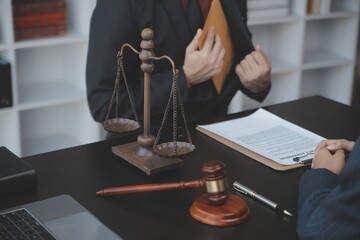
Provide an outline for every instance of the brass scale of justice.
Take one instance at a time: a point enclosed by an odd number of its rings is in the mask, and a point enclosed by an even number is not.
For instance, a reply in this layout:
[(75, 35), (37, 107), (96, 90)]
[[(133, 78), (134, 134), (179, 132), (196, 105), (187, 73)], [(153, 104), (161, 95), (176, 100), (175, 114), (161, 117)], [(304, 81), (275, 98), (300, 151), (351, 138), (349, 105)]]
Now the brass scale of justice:
[[(108, 112), (105, 120), (103, 124), (104, 129), (109, 132), (118, 133), (133, 131), (141, 127), (135, 110), (133, 98), (128, 85), (123, 65), (123, 51), (124, 47), (128, 47), (134, 52), (138, 54), (141, 61), (142, 61), (141, 68), (144, 73), (144, 119), (143, 134), (139, 135), (136, 142), (120, 145), (112, 147), (113, 153), (150, 175), (174, 168), (182, 166), (182, 159), (175, 158), (189, 153), (195, 150), (186, 121), (184, 108), (180, 92), (178, 86), (178, 72), (172, 59), (168, 56), (156, 57), (152, 50), (154, 49), (153, 32), (150, 28), (146, 28), (141, 33), (142, 40), (140, 46), (142, 50), (139, 52), (129, 44), (123, 44), (118, 54), (117, 71), (114, 89), (110, 102)], [(204, 178), (188, 182), (157, 184), (151, 184), (110, 188), (105, 189), (95, 192), (100, 196), (128, 194), (146, 192), (158, 191), (179, 188), (193, 188), (206, 187), (206, 193), (196, 198), (190, 209), (190, 213), (193, 218), (203, 223), (216, 226), (231, 226), (241, 223), (250, 217), (250, 210), (243, 199), (235, 195), (228, 193), (225, 167), (223, 163), (218, 161), (211, 161), (203, 165), (202, 170)], [(159, 131), (156, 138), (150, 134), (150, 90), (151, 74), (154, 68), (152, 61), (166, 59), (172, 64), (173, 80), (170, 96)], [(119, 103), (118, 98), (121, 77), (123, 78), (134, 116), (135, 120), (119, 118), (117, 111)], [(173, 141), (164, 143), (158, 144), (164, 124), (168, 116), (172, 104), (173, 111)], [(188, 142), (181, 142), (177, 141), (177, 103), (179, 105), (184, 123), (187, 138)], [(110, 113), (115, 100), (116, 101), (115, 118), (110, 118)]]

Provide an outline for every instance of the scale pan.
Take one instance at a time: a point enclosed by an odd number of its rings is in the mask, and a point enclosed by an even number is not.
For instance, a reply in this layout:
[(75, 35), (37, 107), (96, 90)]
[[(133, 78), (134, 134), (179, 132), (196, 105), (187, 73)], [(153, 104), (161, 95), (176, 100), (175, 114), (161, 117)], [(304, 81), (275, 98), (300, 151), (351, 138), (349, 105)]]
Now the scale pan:
[(139, 128), (140, 128), (140, 124), (134, 120), (122, 118), (114, 118), (104, 121), (103, 126), (105, 130), (114, 133), (120, 133), (133, 131)]
[[(154, 151), (158, 154), (163, 157), (176, 157), (187, 154), (191, 152), (195, 149), (195, 146), (193, 144), (186, 142), (165, 142), (167, 143), (162, 143), (155, 146)], [(175, 149), (175, 145), (176, 143), (176, 147)], [(176, 148), (176, 152), (175, 150)]]

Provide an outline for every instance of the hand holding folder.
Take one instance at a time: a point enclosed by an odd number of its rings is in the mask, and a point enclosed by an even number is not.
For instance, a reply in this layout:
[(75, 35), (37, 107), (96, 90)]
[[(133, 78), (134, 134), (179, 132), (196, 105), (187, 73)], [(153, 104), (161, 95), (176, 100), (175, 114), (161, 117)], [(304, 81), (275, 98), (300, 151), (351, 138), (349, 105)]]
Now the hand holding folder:
[(230, 70), (232, 65), (233, 57), (233, 49), (231, 37), (230, 32), (226, 18), (219, 0), (213, 0), (212, 4), (203, 29), (202, 34), (198, 40), (199, 48), (203, 50), (205, 40), (206, 40), (208, 34), (211, 27), (214, 27), (217, 35), (221, 38), (221, 42), (225, 50), (224, 60), (223, 65), (221, 70), (219, 74), (212, 78), (216, 89), (219, 94), (221, 89)]

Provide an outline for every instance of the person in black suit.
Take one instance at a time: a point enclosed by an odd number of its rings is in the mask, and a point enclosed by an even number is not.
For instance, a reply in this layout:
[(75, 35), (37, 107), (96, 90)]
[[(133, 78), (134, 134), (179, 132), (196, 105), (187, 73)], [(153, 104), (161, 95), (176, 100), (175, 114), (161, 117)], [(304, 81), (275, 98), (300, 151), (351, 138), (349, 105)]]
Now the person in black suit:
[[(159, 56), (166, 55), (172, 58), (179, 72), (178, 82), (185, 109), (187, 121), (192, 125), (209, 122), (216, 116), (226, 114), (228, 105), (235, 94), (239, 89), (250, 97), (259, 101), (263, 101), (270, 89), (270, 80), (271, 62), (259, 46), (253, 47), (251, 40), (251, 34), (247, 27), (247, 5), (245, 0), (220, 0), (230, 29), (234, 52), (234, 59), (231, 70), (219, 95), (210, 79), (222, 69), (224, 49), (218, 36), (213, 29), (209, 31), (203, 50), (199, 50), (197, 40), (199, 38), (204, 21), (203, 15), (203, 5), (199, 5), (198, 0), (98, 0), (92, 17), (91, 24), (86, 73), (88, 103), (92, 116), (96, 121), (101, 122), (105, 119), (113, 89), (116, 74), (117, 54), (123, 44), (128, 43), (139, 50), (141, 39), (140, 33), (145, 28), (150, 28), (154, 31), (155, 55)], [(151, 125), (159, 127), (169, 97), (172, 81), (171, 65), (166, 61), (156, 61), (151, 83)], [(143, 115), (143, 74), (140, 68), (140, 62), (137, 55), (129, 50), (124, 52), (124, 65), (130, 88), (134, 97), (136, 110), (139, 117)], [(118, 110), (119, 116), (125, 118), (134, 118), (125, 86), (120, 89), (119, 99), (121, 104)], [(189, 5), (197, 6), (198, 11), (188, 10)], [(200, 22), (192, 19), (194, 17), (198, 19), (200, 15)]]
[[(328, 140), (321, 142), (316, 149), (312, 165), (313, 169), (306, 172), (302, 177), (299, 190), (298, 213), (298, 218), (297, 229), (300, 239), (322, 239), (331, 240), (360, 239), (360, 141), (359, 137), (356, 142), (344, 140)], [(345, 152), (352, 152), (346, 161)]]

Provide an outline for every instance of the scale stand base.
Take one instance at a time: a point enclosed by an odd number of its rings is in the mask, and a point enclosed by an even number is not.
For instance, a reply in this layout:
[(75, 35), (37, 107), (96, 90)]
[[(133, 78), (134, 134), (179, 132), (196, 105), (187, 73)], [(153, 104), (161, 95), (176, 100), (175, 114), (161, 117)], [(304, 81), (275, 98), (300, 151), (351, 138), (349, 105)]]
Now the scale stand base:
[[(133, 142), (131, 143), (125, 144), (112, 147), (112, 152), (116, 155), (122, 158), (131, 164), (140, 169), (150, 176), (154, 174), (176, 168), (183, 166), (183, 160), (176, 158), (165, 158), (158, 155), (154, 153), (152, 149), (146, 148), (141, 147), (138, 142)], [(141, 152), (146, 152), (145, 156), (138, 156), (137, 152), (138, 153), (143, 153)]]
[(190, 209), (190, 213), (192, 217), (198, 221), (209, 225), (218, 226), (232, 226), (241, 223), (246, 220), (250, 217), (250, 211), (244, 200), (236, 195), (230, 194), (229, 197), (225, 203), (220, 205), (210, 205), (206, 194), (203, 194), (196, 199), (192, 205)]

